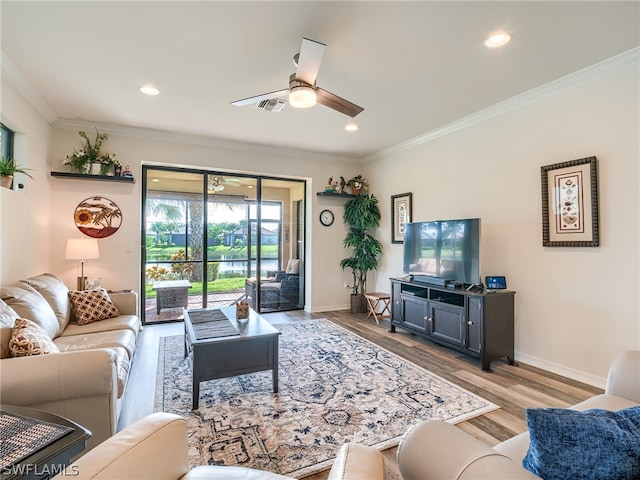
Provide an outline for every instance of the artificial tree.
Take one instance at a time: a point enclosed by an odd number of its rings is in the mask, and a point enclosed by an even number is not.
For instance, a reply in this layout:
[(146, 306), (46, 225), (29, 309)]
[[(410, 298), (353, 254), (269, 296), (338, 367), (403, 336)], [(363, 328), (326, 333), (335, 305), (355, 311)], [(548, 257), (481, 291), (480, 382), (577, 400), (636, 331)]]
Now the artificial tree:
[(373, 195), (359, 195), (352, 198), (345, 203), (343, 219), (348, 228), (347, 234), (343, 242), (344, 247), (352, 249), (351, 256), (343, 259), (340, 264), (343, 270), (347, 268), (351, 269), (353, 277), (351, 304), (351, 313), (361, 313), (366, 311), (366, 305), (363, 295), (366, 291), (367, 275), (369, 271), (377, 269), (379, 256), (382, 252), (382, 243), (369, 232), (379, 226), (381, 215), (378, 205), (378, 199)]

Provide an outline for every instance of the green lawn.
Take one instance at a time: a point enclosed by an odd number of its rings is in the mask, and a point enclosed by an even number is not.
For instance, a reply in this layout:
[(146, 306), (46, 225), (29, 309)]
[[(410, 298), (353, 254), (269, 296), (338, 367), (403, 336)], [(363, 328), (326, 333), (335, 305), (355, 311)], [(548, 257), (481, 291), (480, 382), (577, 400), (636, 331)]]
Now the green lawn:
[[(207, 291), (210, 293), (217, 292), (224, 292), (243, 289), (245, 285), (245, 278), (223, 278), (208, 283)], [(202, 295), (202, 282), (190, 281), (192, 287), (189, 291), (189, 295)], [(145, 292), (146, 298), (152, 298), (156, 297), (156, 291), (152, 290), (152, 285), (146, 285)]]
[[(228, 260), (246, 260), (247, 256), (247, 247), (238, 248), (227, 246), (211, 246), (207, 248), (208, 261), (214, 261), (223, 259)], [(147, 261), (151, 262), (156, 261), (169, 261), (172, 255), (176, 254), (181, 249), (185, 247), (173, 246), (167, 246), (165, 247), (147, 247)], [(262, 257), (276, 258), (278, 253), (278, 245), (262, 245)], [(252, 256), (255, 256), (255, 252), (252, 249)]]

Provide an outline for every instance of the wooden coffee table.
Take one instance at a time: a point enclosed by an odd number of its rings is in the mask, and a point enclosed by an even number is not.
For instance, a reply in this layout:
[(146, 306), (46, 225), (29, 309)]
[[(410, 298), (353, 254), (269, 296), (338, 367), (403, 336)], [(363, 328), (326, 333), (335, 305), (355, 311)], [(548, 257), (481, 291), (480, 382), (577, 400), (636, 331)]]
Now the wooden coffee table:
[[(193, 376), (193, 410), (198, 410), (200, 382), (215, 379), (268, 370), (272, 370), (273, 392), (278, 393), (278, 371), (279, 331), (252, 309), (249, 310), (249, 319), (239, 322), (235, 320), (236, 314), (235, 306), (227, 307), (191, 310), (184, 310), (185, 340), (185, 357), (188, 357)], [(212, 317), (220, 317), (221, 311), (237, 329), (237, 333), (229, 334), (228, 328), (224, 336), (209, 338), (199, 338), (193, 322), (195, 318), (200, 319), (210, 311)]]

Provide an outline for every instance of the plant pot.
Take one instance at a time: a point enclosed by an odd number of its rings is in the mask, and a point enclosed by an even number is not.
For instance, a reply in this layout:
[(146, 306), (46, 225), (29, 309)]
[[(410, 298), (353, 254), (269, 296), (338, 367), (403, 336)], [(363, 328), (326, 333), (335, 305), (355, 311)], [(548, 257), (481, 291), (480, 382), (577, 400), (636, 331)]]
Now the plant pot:
[(352, 193), (355, 195), (360, 195), (361, 191), (361, 187), (354, 187), (356, 186), (352, 187)]
[(4, 176), (0, 177), (0, 187), (2, 187), (10, 189), (12, 185), (13, 180), (13, 176)]
[(359, 294), (351, 294), (351, 304), (350, 313), (354, 314), (365, 313), (367, 310), (366, 305), (366, 301), (363, 295)]

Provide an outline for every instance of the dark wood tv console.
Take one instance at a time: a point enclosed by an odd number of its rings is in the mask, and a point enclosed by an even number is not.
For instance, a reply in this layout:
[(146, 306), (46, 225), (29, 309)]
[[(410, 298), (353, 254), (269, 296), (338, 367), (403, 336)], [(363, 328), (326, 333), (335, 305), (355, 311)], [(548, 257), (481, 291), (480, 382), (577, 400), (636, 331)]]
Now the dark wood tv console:
[(511, 365), (516, 365), (514, 358), (514, 291), (505, 291), (474, 293), (459, 289), (453, 289), (397, 278), (391, 278), (392, 312), (390, 332), (395, 333), (396, 327), (400, 327), (434, 342), (454, 349), (480, 359), (482, 370), (490, 371), (491, 361), (503, 358)]

